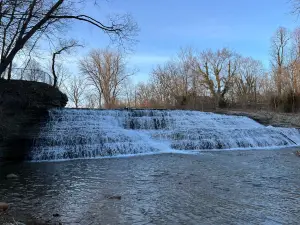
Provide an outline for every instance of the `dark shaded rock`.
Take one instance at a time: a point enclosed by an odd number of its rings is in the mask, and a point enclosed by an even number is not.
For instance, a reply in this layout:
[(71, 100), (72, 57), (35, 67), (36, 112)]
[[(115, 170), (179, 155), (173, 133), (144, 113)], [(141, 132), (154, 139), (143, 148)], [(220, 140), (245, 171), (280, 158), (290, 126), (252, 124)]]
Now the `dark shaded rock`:
[(48, 110), (52, 108), (63, 107), (67, 104), (67, 96), (57, 89), (47, 84), (38, 82), (14, 80), (9, 81), (0, 79), (0, 157), (0, 161), (3, 160), (9, 161), (23, 160), (32, 142), (32, 138), (38, 134), (40, 125), (44, 121), (45, 121), (48, 115)]
[(122, 197), (118, 195), (114, 196), (108, 196), (107, 198), (111, 200), (121, 200)]
[(5, 223), (2, 225), (27, 225), (25, 223), (17, 222), (13, 222), (9, 223)]
[(300, 157), (300, 151), (299, 150), (295, 152), (295, 155), (299, 157)]
[(9, 205), (8, 204), (4, 202), (0, 202), (0, 212), (6, 211), (9, 207)]
[(38, 108), (47, 109), (55, 107), (64, 107), (67, 103), (68, 100), (66, 95), (59, 91), (59, 89), (44, 83), (29, 81), (12, 80), (10, 81), (4, 80), (0, 80), (0, 103), (1, 107), (5, 107), (10, 109), (10, 110), (13, 115), (15, 109), (31, 109)]
[(19, 177), (15, 174), (9, 174), (5, 177), (8, 179), (16, 179)]
[(2, 225), (27, 225), (25, 223), (17, 222), (13, 222), (9, 223), (5, 223)]
[(57, 222), (51, 223), (53, 222), (47, 222), (35, 220), (31, 220), (33, 221), (29, 221), (25, 224), (28, 225), (62, 225), (62, 224), (61, 222)]
[(52, 215), (54, 216), (52, 217), (60, 217), (60, 214), (56, 213)]

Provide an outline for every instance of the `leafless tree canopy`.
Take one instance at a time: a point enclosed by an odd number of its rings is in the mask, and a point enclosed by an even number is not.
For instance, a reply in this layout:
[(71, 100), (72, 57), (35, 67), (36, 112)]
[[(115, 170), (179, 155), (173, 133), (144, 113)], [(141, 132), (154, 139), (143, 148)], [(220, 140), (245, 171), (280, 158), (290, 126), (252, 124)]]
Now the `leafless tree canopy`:
[(46, 37), (50, 39), (54, 37), (53, 34), (58, 35), (59, 31), (66, 28), (69, 23), (75, 20), (85, 22), (97, 27), (109, 35), (112, 40), (123, 42), (133, 40), (138, 28), (136, 24), (129, 15), (118, 16), (111, 19), (105, 24), (87, 15), (82, 14), (80, 9), (82, 8), (84, 1), (80, 0), (7, 0), (5, 1), (0, 1), (0, 49), (1, 53), (0, 62), (0, 76), (3, 76), (3, 73), (12, 62), (14, 58), (22, 49), (26, 47), (30, 49), (34, 48), (38, 40), (42, 37)]
[(232, 85), (233, 91), (234, 91), (236, 96), (236, 100), (242, 103), (244, 105), (243, 106), (249, 102), (257, 102), (257, 97), (259, 89), (258, 87), (259, 81), (263, 77), (264, 73), (264, 69), (263, 64), (259, 61), (248, 57), (246, 58), (242, 57), (238, 59), (238, 66), (236, 75), (234, 78), (233, 87)]
[[(66, 88), (69, 97), (76, 107), (84, 105), (91, 107), (103, 107), (110, 108), (121, 106), (204, 109), (204, 105), (209, 105), (213, 109), (223, 107), (257, 107), (263, 105), (274, 110), (295, 111), (300, 110), (300, 28), (291, 31), (284, 27), (279, 27), (274, 33), (270, 41), (270, 70), (266, 70), (261, 62), (249, 57), (245, 57), (229, 49), (225, 48), (214, 50), (209, 49), (200, 51), (190, 48), (182, 48), (178, 54), (165, 63), (156, 65), (151, 72), (149, 81), (135, 85), (127, 79), (134, 73), (128, 71), (126, 64), (126, 56), (119, 51), (108, 49), (92, 50), (79, 64), (83, 78), (76, 77), (70, 80)], [(97, 27), (109, 36), (112, 41), (116, 41), (121, 44), (133, 42), (138, 29), (136, 24), (129, 15), (120, 15), (109, 19), (105, 23), (82, 13), (82, 8), (87, 2), (94, 3), (98, 0), (6, 0), (0, 2), (0, 79), (5, 77), (9, 79), (13, 76), (23, 79), (39, 81), (51, 83), (55, 86), (63, 86), (63, 81), (66, 73), (63, 64), (59, 61), (60, 57), (78, 45), (75, 40), (63, 41), (69, 39), (60, 35), (71, 26), (73, 21), (81, 21)], [(29, 57), (23, 68), (18, 68), (19, 73), (14, 72), (14, 59), (24, 52), (30, 53), (36, 48), (38, 40), (55, 40), (52, 51), (51, 72), (47, 73), (39, 62)], [(300, 14), (300, 0), (290, 0), (293, 7), (293, 13)]]
[(280, 26), (274, 33), (270, 43), (270, 54), (271, 70), (267, 71), (262, 62), (249, 57), (245, 57), (238, 54), (225, 48), (214, 51), (210, 50), (201, 51), (199, 54), (189, 49), (182, 49), (178, 57), (156, 67), (151, 74), (150, 79), (148, 83), (139, 84), (136, 89), (138, 102), (142, 107), (178, 108), (201, 109), (211, 110), (217, 107), (226, 107), (249, 108), (256, 109), (261, 108), (281, 111), (294, 112), (300, 109), (300, 34), (299, 27), (292, 31)]
[(107, 49), (103, 50), (97, 49), (99, 50), (94, 50), (84, 59), (80, 61), (80, 67), (81, 71), (87, 78), (90, 82), (90, 84), (94, 86), (98, 92), (99, 96), (99, 101), (103, 97), (106, 108), (113, 108), (116, 104), (117, 98), (120, 93), (122, 84), (126, 81), (126, 79), (133, 73), (129, 73), (125, 65), (125, 59), (121, 52), (114, 51)]
[(229, 50), (224, 48), (215, 52), (211, 51), (212, 50), (205, 51), (200, 54), (200, 58), (198, 64), (198, 71), (199, 75), (203, 78), (203, 82), (208, 90), (209, 90), (211, 95), (215, 97), (217, 104), (223, 104), (225, 96), (230, 89), (233, 83), (234, 78), (236, 74), (237, 68), (237, 60), (238, 56), (233, 52)]
[(282, 87), (284, 68), (287, 61), (287, 49), (290, 38), (290, 36), (286, 28), (282, 27), (279, 27), (275, 33), (271, 40), (271, 61), (272, 67), (274, 71), (274, 77), (276, 81), (278, 94), (279, 93), (280, 95), (282, 91)]
[[(218, 105), (225, 101), (226, 94), (228, 93), (232, 86), (238, 70), (238, 55), (227, 49), (222, 49), (215, 52), (210, 50), (204, 51), (198, 54), (191, 48), (185, 48), (187, 49), (182, 49), (176, 57), (163, 65), (159, 65), (152, 71), (150, 81), (151, 88), (149, 88), (143, 84), (138, 85), (138, 93), (139, 99), (145, 96), (152, 97), (151, 102), (158, 106), (164, 107), (173, 106), (177, 104), (187, 104), (196, 105), (197, 97), (202, 96), (209, 95), (213, 97)], [(147, 93), (149, 89), (152, 90), (152, 94)], [(147, 100), (138, 100), (142, 102)]]
[(300, 11), (300, 0), (290, 0), (292, 7), (292, 13), (298, 15), (299, 15)]
[(75, 108), (79, 108), (82, 104), (83, 103), (83, 99), (87, 86), (85, 79), (82, 78), (77, 76), (73, 76), (65, 88), (67, 95), (69, 100), (74, 104)]
[(51, 67), (53, 78), (53, 86), (56, 87), (57, 87), (58, 79), (58, 74), (56, 72), (56, 60), (57, 56), (58, 56), (64, 52), (70, 53), (70, 50), (76, 47), (80, 46), (76, 40), (71, 40), (67, 42), (60, 42), (60, 46), (53, 52), (52, 57), (52, 63)]

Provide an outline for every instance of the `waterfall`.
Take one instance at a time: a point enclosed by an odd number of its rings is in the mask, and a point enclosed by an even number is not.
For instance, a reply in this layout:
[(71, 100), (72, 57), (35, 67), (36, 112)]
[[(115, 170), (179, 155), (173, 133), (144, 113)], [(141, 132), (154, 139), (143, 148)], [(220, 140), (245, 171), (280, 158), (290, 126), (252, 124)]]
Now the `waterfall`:
[(49, 118), (42, 127), (39, 136), (34, 139), (32, 150), (28, 156), (29, 160), (37, 161), (48, 160), (61, 160), (81, 158), (93, 158), (133, 154), (150, 153), (171, 152), (175, 150), (181, 151), (194, 150), (241, 149), (252, 149), (297, 146), (300, 145), (300, 135), (298, 129), (267, 127), (262, 125), (249, 118), (241, 116), (230, 116), (194, 111), (168, 110), (93, 110), (57, 109), (49, 111)]

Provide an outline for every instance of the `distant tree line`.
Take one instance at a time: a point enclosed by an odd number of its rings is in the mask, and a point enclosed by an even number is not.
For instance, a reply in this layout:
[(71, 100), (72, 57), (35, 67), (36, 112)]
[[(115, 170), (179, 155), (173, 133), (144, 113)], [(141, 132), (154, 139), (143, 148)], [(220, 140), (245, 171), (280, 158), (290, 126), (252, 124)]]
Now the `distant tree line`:
[[(129, 15), (117, 16), (110, 20), (106, 24), (87, 15), (81, 14), (84, 1), (78, 0), (10, 0), (0, 2), (0, 79), (17, 79), (37, 81), (48, 83), (63, 90), (68, 95), (71, 107), (104, 108), (117, 108), (122, 107), (212, 110), (223, 108), (250, 110), (257, 110), (262, 109), (289, 112), (298, 112), (300, 108), (300, 28), (290, 31), (283, 27), (279, 27), (271, 38), (270, 47), (270, 67), (268, 68), (260, 61), (240, 54), (227, 48), (214, 50), (210, 49), (199, 51), (192, 48), (182, 48), (179, 53), (166, 62), (155, 66), (147, 82), (134, 84), (132, 76), (136, 71), (127, 67), (128, 54), (119, 48), (92, 49), (85, 57), (79, 59), (78, 66), (80, 73), (72, 76), (65, 66), (63, 58), (65, 54), (72, 54), (77, 47), (81, 46), (78, 41), (60, 35), (71, 26), (73, 21), (81, 21), (97, 27), (122, 46), (134, 42), (138, 29), (136, 24)], [(51, 56), (47, 65), (42, 65), (38, 58), (39, 41), (48, 42), (51, 47), (49, 52)], [(294, 13), (298, 14), (300, 7), (300, 0), (292, 0)], [(98, 4), (94, 0), (89, 3)]]
[[(270, 44), (270, 66), (268, 70), (263, 63), (250, 57), (243, 56), (227, 48), (215, 50), (210, 49), (199, 51), (192, 48), (182, 48), (176, 56), (171, 57), (169, 61), (158, 65), (152, 70), (148, 81), (134, 85), (131, 78), (135, 71), (127, 67), (127, 55), (121, 51), (111, 48), (91, 50), (89, 54), (79, 60), (78, 66), (80, 74), (73, 76), (68, 75), (69, 73), (62, 64), (56, 64), (56, 86), (67, 92), (72, 107), (103, 108), (134, 107), (141, 108), (161, 108), (207, 110), (213, 110), (222, 108), (260, 110), (258, 109), (291, 112), (298, 112), (300, 107), (300, 29), (289, 31), (283, 27), (279, 27), (272, 37)], [(13, 77), (19, 79), (39, 81), (52, 84), (54, 79), (50, 62), (48, 68), (42, 68), (41, 64), (32, 58), (26, 65), (26, 69), (16, 68), (13, 72)]]
[(252, 109), (259, 109), (289, 112), (297, 112), (300, 108), (300, 28), (290, 31), (283, 27), (279, 27), (276, 31), (271, 39), (270, 58), (270, 70), (266, 69), (262, 62), (249, 57), (245, 57), (229, 49), (225, 48), (214, 51), (210, 49), (198, 52), (190, 48), (182, 49), (176, 57), (162, 65), (158, 65), (152, 72), (148, 83), (139, 84), (137, 87), (137, 95), (138, 103), (144, 107), (159, 108), (184, 108), (201, 110), (211, 110), (221, 108)]

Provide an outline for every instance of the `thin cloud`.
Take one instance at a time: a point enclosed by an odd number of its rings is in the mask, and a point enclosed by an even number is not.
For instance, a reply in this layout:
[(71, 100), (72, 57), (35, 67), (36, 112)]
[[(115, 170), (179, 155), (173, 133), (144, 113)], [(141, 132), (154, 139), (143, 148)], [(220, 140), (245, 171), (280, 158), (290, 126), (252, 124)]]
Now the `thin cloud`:
[(151, 55), (134, 55), (129, 59), (130, 63), (137, 64), (155, 64), (165, 62), (171, 57), (167, 56)]

